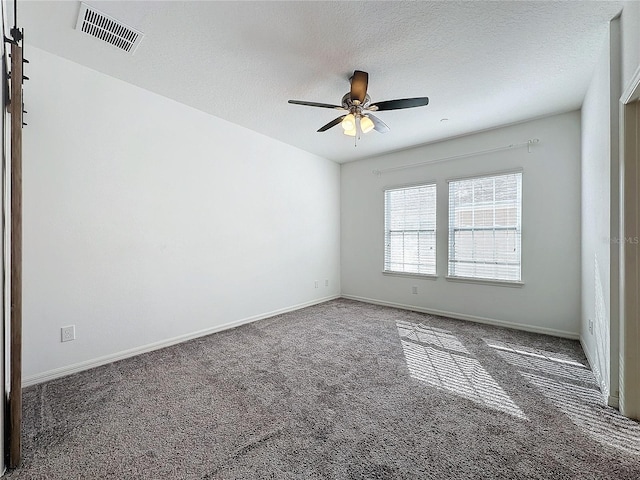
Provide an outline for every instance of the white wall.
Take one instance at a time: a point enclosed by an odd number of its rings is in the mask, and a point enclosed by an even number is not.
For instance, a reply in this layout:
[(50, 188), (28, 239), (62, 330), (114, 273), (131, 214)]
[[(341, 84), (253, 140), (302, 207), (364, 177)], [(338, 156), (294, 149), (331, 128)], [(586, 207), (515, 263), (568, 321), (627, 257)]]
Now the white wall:
[[(339, 165), (27, 45), (31, 81), (27, 84), (26, 103), (29, 127), (24, 130), (24, 375), (27, 383), (69, 372), (131, 349), (336, 296), (339, 290)], [(76, 324), (77, 341), (60, 343), (60, 326)]]
[[(582, 288), (581, 341), (607, 401), (610, 405), (617, 406), (619, 381), (619, 264), (620, 242), (626, 241), (620, 236), (619, 125), (619, 100), (621, 93), (630, 82), (640, 66), (640, 3), (626, 1), (621, 16), (611, 21), (609, 33), (604, 44), (582, 107)], [(588, 328), (593, 321), (593, 329)]]
[(611, 94), (614, 87), (612, 83), (611, 50), (611, 40), (608, 35), (604, 44), (582, 108), (582, 288), (581, 341), (606, 399), (610, 393), (612, 376), (610, 360), (611, 356), (611, 277), (610, 273), (612, 244), (616, 245), (617, 237), (611, 233), (611, 209), (616, 206), (612, 202), (611, 150), (615, 140), (612, 136), (612, 121), (610, 113), (615, 104)]
[[(619, 260), (620, 242), (626, 240), (620, 235), (619, 129), (619, 100), (621, 93), (631, 81), (640, 66), (640, 5), (636, 2), (626, 2), (621, 17), (611, 22), (609, 37), (605, 43), (582, 109), (583, 130), (582, 135), (583, 157), (583, 257), (582, 342), (609, 404), (616, 406), (618, 401), (619, 327)], [(594, 332), (588, 331), (588, 321), (594, 319)], [(598, 270), (595, 269), (595, 259), (600, 259)]]
[[(342, 283), (343, 295), (437, 312), (461, 318), (473, 318), (512, 325), (522, 328), (578, 338), (580, 322), (580, 117), (578, 112), (571, 112), (370, 159), (342, 165), (341, 187)], [(525, 286), (518, 288), (445, 281), (447, 266), (447, 178), (483, 174), (515, 168), (523, 168), (523, 207), (522, 276)], [(383, 188), (431, 180), (436, 180), (438, 189), (437, 280), (412, 277), (383, 275)], [(376, 175), (371, 170), (399, 166), (526, 142), (536, 137), (541, 141), (528, 154), (526, 148), (515, 149)], [(412, 285), (418, 286), (418, 295), (411, 294)]]

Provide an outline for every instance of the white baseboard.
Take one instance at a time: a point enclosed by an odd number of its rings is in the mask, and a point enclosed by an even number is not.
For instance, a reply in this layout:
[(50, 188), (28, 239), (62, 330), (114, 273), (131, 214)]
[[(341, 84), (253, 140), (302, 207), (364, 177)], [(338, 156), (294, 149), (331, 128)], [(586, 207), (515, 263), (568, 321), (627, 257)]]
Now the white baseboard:
[(471, 315), (420, 307), (373, 299), (369, 298), (343, 294), (342, 297), (348, 299), (374, 304), (435, 315), (480, 323), (536, 333), (571, 339), (575, 340), (579, 339), (579, 334), (571, 332), (543, 327), (519, 324), (506, 321)]
[[(26, 387), (69, 375), (152, 351), (225, 330), (256, 321), (329, 301), (338, 298), (342, 298), (396, 308), (475, 322), (571, 339), (579, 339), (579, 335), (572, 332), (520, 324), (482, 317), (408, 305), (351, 295), (332, 295), (300, 304), (238, 320), (206, 329), (141, 346), (40, 373), (23, 378), (22, 386)], [(594, 365), (583, 344), (583, 348), (592, 367)], [(600, 385), (602, 385), (599, 372), (596, 376)], [(618, 399), (611, 397), (609, 404)]]
[(315, 305), (339, 298), (341, 295), (333, 295), (273, 311), (249, 317), (202, 330), (122, 351), (40, 373), (23, 378), (22, 386), (26, 387), (73, 374), (113, 362), (156, 350), (221, 331), (233, 328), (245, 324)]

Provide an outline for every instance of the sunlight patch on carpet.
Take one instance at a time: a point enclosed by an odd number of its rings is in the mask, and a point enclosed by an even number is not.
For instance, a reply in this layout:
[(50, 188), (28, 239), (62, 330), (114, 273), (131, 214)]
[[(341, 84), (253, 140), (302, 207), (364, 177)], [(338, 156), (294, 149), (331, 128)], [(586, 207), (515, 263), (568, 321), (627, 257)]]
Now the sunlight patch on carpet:
[(570, 418), (573, 423), (590, 436), (599, 442), (609, 445), (631, 454), (640, 455), (640, 424), (633, 421), (623, 416), (617, 411), (602, 404), (602, 397), (600, 391), (595, 387), (591, 388), (574, 384), (556, 379), (541, 376), (526, 372), (520, 373), (561, 411)]
[(457, 337), (448, 331), (406, 322), (398, 322), (397, 325), (406, 362), (411, 377), (424, 382), (432, 386), (455, 394), (479, 404), (526, 420), (526, 416), (481, 364), (464, 346)]
[(558, 353), (545, 351), (545, 350), (488, 339), (484, 339), (488, 346), (496, 350), (496, 353), (506, 361), (517, 368), (523, 368), (545, 373), (546, 374), (559, 376), (592, 385), (596, 385), (595, 379), (590, 369), (581, 363), (565, 355)]
[(630, 454), (640, 455), (640, 424), (624, 417), (617, 411), (604, 405), (602, 394), (591, 370), (582, 363), (560, 353), (489, 339), (484, 339), (487, 345), (495, 350), (501, 358), (519, 369), (519, 373), (572, 422), (589, 436), (601, 443), (612, 446)]

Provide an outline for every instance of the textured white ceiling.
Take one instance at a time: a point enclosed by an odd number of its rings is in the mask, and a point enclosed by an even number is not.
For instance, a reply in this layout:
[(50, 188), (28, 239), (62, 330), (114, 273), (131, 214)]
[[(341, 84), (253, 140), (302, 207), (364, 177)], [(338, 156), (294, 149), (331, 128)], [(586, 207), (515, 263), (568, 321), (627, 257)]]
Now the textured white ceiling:
[[(329, 159), (343, 162), (580, 107), (606, 34), (608, 21), (621, 10), (621, 2), (566, 1), (440, 2), (250, 2), (89, 1), (85, 2), (145, 33), (144, 40), (133, 57), (74, 29), (80, 2), (71, 1), (19, 2), (19, 24), (25, 28), (26, 43)], [(349, 89), (348, 78), (355, 68), (369, 72), (369, 93), (373, 101), (420, 96), (430, 96), (430, 106), (406, 110), (381, 112), (377, 115), (392, 128), (388, 134), (371, 133), (364, 135), (357, 145), (337, 127), (320, 134), (315, 130), (339, 115), (335, 110), (289, 105), (288, 98), (336, 104)]]

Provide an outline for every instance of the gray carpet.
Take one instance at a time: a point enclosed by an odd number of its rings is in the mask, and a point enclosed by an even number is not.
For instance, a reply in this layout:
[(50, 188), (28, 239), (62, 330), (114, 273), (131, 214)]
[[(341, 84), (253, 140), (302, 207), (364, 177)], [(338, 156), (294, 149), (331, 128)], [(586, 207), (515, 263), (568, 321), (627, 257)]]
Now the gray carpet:
[(337, 300), (233, 329), (29, 388), (24, 391), (24, 451), (22, 467), (8, 474), (9, 479), (586, 479), (640, 479), (640, 425), (604, 406), (578, 342), (342, 300)]

